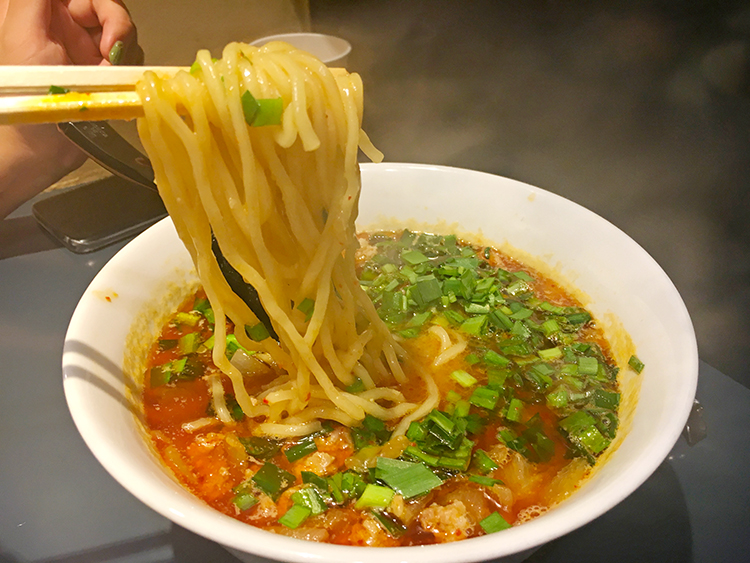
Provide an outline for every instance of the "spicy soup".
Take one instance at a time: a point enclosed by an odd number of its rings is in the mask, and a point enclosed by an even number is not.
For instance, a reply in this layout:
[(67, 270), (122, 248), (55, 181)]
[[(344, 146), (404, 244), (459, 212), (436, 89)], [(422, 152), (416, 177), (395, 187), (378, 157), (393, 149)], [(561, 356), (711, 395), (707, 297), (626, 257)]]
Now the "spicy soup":
[[(210, 304), (201, 291), (188, 300), (166, 325), (150, 353), (143, 397), (145, 415), (152, 442), (180, 482), (212, 507), (239, 520), (273, 532), (316, 541), (350, 545), (392, 546), (440, 543), (497, 532), (540, 515), (573, 493), (617, 434), (619, 395), (616, 368), (607, 343), (590, 314), (556, 283), (494, 249), (472, 246), (452, 237), (405, 231), (362, 234), (359, 261), (359, 281), (406, 353), (407, 382), (400, 390), (407, 400), (419, 402), (427, 392), (419, 371), (428, 370), (440, 394), (439, 406), (401, 435), (393, 435), (393, 425), (368, 415), (353, 428), (330, 422), (311, 435), (283, 440), (257, 434), (257, 421), (247, 418), (233, 399), (231, 383), (212, 363), (213, 316)], [(263, 385), (279, 375), (270, 358), (241, 349), (228, 325), (227, 353), (239, 370), (250, 367), (254, 377), (245, 381), (250, 394), (263, 396)], [(216, 381), (234, 420), (222, 423), (215, 412)], [(361, 381), (355, 380), (346, 392), (362, 392)], [(630, 367), (638, 372), (643, 365), (633, 356)], [(268, 337), (257, 330), (254, 338)]]

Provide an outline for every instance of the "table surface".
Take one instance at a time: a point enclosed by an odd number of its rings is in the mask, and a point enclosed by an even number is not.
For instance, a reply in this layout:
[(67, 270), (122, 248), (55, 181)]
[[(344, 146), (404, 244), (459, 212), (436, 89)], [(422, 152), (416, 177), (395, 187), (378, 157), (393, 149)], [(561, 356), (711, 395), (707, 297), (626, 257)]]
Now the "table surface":
[[(0, 283), (2, 287), (0, 314), (0, 514), (0, 563), (19, 562), (204, 562), (223, 563), (237, 560), (220, 546), (175, 525), (136, 500), (105, 472), (83, 443), (72, 422), (62, 393), (61, 354), (66, 327), (78, 300), (93, 277), (124, 242), (90, 254), (79, 256), (59, 247), (0, 259)], [(713, 562), (750, 560), (750, 487), (746, 486), (750, 463), (750, 390), (702, 361), (697, 395), (703, 406), (708, 436), (692, 447), (681, 437), (669, 456), (648, 481), (622, 503), (587, 526), (544, 546), (529, 558), (530, 562), (585, 561)], [(42, 249), (53, 245), (27, 224), (22, 238)], [(20, 223), (28, 205), (16, 214)]]

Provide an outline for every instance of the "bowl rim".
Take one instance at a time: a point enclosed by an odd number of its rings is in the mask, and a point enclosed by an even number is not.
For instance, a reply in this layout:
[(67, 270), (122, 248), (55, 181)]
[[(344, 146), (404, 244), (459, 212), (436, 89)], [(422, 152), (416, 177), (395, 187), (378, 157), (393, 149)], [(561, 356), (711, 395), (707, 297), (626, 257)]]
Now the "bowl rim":
[[(185, 528), (230, 548), (278, 560), (301, 561), (357, 561), (377, 563), (384, 561), (398, 561), (419, 563), (468, 562), (516, 554), (532, 549), (563, 535), (597, 518), (620, 502), (646, 481), (666, 457), (681, 433), (693, 403), (698, 375), (698, 356), (695, 335), (687, 309), (672, 282), (649, 254), (626, 234), (607, 220), (574, 202), (541, 188), (485, 172), (446, 166), (406, 163), (361, 164), (364, 191), (368, 175), (375, 173), (449, 174), (491, 177), (509, 182), (517, 188), (580, 208), (602, 227), (630, 241), (663, 276), (661, 281), (672, 290), (671, 299), (677, 299), (685, 332), (683, 337), (690, 341), (684, 363), (687, 370), (685, 385), (680, 391), (680, 399), (674, 425), (656, 440), (635, 470), (607, 488), (607, 501), (587, 510), (564, 503), (540, 518), (502, 532), (502, 541), (494, 534), (452, 543), (413, 547), (367, 548), (316, 543), (283, 536), (255, 528), (216, 511), (195, 497), (191, 501), (163, 490), (163, 480), (155, 479), (147, 483), (134, 481), (131, 464), (126, 455), (97, 428), (82, 401), (81, 386), (91, 384), (71, 375), (72, 362), (77, 353), (73, 345), (85, 328), (90, 308), (91, 294), (122, 262), (140, 251), (153, 237), (173, 229), (169, 216), (148, 229), (120, 250), (98, 273), (80, 300), (71, 318), (63, 350), (64, 391), (73, 420), (88, 447), (103, 466), (122, 486), (152, 509)], [(207, 531), (206, 526), (214, 523), (219, 527)]]

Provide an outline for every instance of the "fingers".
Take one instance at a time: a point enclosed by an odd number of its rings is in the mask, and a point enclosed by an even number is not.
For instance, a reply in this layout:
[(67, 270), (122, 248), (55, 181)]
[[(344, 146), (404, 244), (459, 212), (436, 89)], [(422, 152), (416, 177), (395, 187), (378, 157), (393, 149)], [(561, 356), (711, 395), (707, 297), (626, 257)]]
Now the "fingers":
[[(143, 52), (137, 41), (137, 30), (125, 6), (118, 0), (70, 0), (68, 6), (71, 17), (80, 25), (88, 29), (91, 36), (96, 42), (102, 64), (113, 61), (118, 64), (140, 64), (143, 60)], [(100, 34), (94, 31), (100, 29)]]
[(52, 14), (50, 26), (51, 36), (63, 45), (71, 63), (77, 65), (95, 65), (100, 63), (101, 57), (97, 44), (93, 41), (89, 30), (75, 19), (62, 2), (58, 0), (52, 0)]

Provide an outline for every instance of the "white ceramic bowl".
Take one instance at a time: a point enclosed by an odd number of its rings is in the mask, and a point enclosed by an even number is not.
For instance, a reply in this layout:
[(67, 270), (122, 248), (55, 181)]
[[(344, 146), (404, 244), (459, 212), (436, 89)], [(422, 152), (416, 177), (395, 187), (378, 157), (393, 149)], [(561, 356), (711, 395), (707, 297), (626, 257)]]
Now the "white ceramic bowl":
[(249, 43), (254, 46), (259, 47), (273, 41), (283, 41), (298, 49), (306, 51), (319, 59), (324, 63), (330, 66), (346, 67), (348, 56), (353, 48), (347, 40), (339, 37), (317, 33), (303, 32), (279, 34), (263, 37)]
[(598, 517), (637, 489), (663, 461), (678, 438), (689, 414), (697, 384), (698, 362), (694, 332), (686, 309), (672, 282), (648, 254), (616, 227), (589, 211), (552, 193), (512, 180), (473, 171), (435, 166), (387, 163), (362, 165), (363, 188), (360, 206), (359, 227), (399, 225), (480, 236), (502, 248), (513, 247), (524, 257), (545, 262), (558, 277), (573, 282), (598, 320), (610, 334), (621, 354), (627, 354), (630, 338), (647, 369), (631, 381), (640, 384), (640, 395), (617, 448), (577, 493), (550, 512), (526, 524), (492, 535), (439, 546), (391, 548), (344, 547), (295, 540), (259, 530), (214, 511), (178, 485), (154, 456), (140, 429), (132, 405), (131, 359), (125, 345), (139, 347), (155, 338), (166, 304), (174, 301), (175, 288), (193, 278), (190, 261), (168, 218), (147, 230), (124, 248), (101, 271), (84, 294), (72, 318), (66, 338), (63, 357), (64, 389), (73, 419), (92, 452), (117, 481), (154, 510), (186, 528), (237, 551), (286, 561), (456, 563), (507, 557), (515, 558)]

